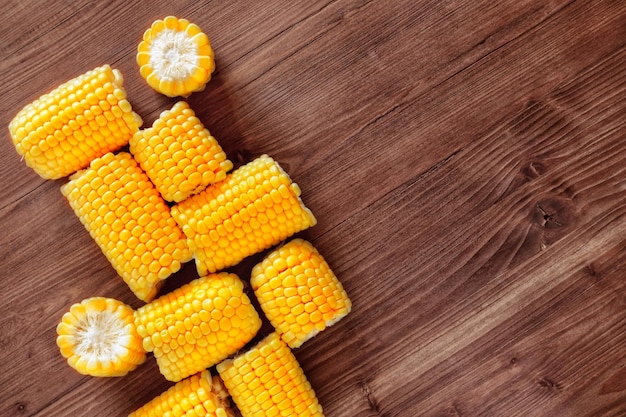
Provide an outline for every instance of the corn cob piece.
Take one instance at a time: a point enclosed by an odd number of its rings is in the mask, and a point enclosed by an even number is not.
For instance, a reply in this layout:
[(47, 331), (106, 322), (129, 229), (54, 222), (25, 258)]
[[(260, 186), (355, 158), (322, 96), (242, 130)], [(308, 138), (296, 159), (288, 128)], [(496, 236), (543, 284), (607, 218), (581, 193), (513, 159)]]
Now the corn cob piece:
[(216, 140), (203, 125), (186, 102), (180, 101), (169, 110), (163, 112), (150, 128), (138, 131), (130, 141), (130, 151), (166, 201), (179, 202), (191, 195), (203, 190), (207, 185), (223, 180), (233, 166)]
[(228, 395), (218, 375), (212, 376), (209, 371), (205, 370), (177, 383), (166, 391), (130, 414), (129, 417), (171, 417), (175, 416), (202, 417), (234, 417), (235, 415), (229, 404)]
[(263, 155), (229, 174), (225, 180), (207, 187), (204, 191), (195, 195), (172, 207), (172, 214), (188, 238), (188, 244), (195, 256), (197, 269), (201, 276), (209, 272), (214, 272), (235, 265), (246, 257), (266, 249), (282, 241), (295, 233), (315, 225), (316, 220), (311, 211), (305, 207), (299, 196), (301, 192), (299, 188), (275, 161), (267, 155)]
[(170, 381), (178, 381), (212, 366), (240, 349), (254, 337), (261, 326), (261, 320), (244, 291), (242, 282), (235, 274), (221, 273), (199, 278), (143, 306), (136, 311), (135, 318), (139, 335), (143, 338), (143, 345), (146, 351), (153, 352), (161, 372)]
[(191, 23), (185, 19), (179, 19), (173, 16), (168, 16), (161, 20), (156, 20), (145, 32), (139, 45), (136, 59), (142, 76), (153, 89), (169, 97), (181, 96), (185, 97), (194, 92), (202, 91), (210, 79), (215, 67), (214, 54), (209, 39), (196, 24)]
[(44, 179), (58, 179), (69, 175), (89, 165), (92, 160), (125, 145), (142, 124), (142, 120), (133, 110), (126, 97), (121, 73), (108, 65), (104, 65), (79, 76), (63, 84), (24, 107), (9, 124), (9, 131), (13, 142), (19, 155), (23, 156), (26, 164)]
[(304, 417), (323, 416), (322, 408), (318, 401), (315, 393), (291, 350), (276, 333), (272, 333), (257, 345), (245, 353), (238, 356), (233, 359), (228, 359), (217, 365), (217, 369), (234, 402), (240, 411), (243, 417), (260, 417), (293, 416)]
[(321, 331), (345, 317), (351, 311), (351, 302), (341, 284), (325, 260), (310, 242), (299, 239), (295, 239), (270, 252), (262, 262), (253, 267), (250, 283), (265, 315), (286, 343), (292, 348), (297, 348)]
[(91, 297), (71, 306), (70, 310), (63, 315), (62, 320), (57, 327), (57, 344), (63, 357), (67, 359), (68, 364), (81, 374), (103, 377), (122, 376), (144, 362), (146, 357), (146, 353), (142, 345), (142, 339), (137, 333), (134, 322), (134, 309), (117, 300), (103, 297)]
[(61, 191), (87, 230), (99, 246), (114, 268), (138, 298), (147, 302), (154, 298), (163, 280), (181, 268), (181, 264), (190, 260), (192, 256), (182, 232), (170, 214), (168, 207), (155, 188), (130, 154), (122, 152), (116, 155), (110, 153), (94, 160), (87, 169), (78, 172), (70, 177), (70, 181), (61, 187)]

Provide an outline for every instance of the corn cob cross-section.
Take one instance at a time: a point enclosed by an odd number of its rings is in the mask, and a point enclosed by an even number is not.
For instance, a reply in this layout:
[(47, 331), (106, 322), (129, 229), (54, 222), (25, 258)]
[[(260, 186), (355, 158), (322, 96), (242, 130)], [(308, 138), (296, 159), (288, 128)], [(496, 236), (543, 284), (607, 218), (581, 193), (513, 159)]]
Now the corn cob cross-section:
[(192, 93), (203, 90), (215, 68), (214, 55), (209, 39), (196, 24), (191, 23), (185, 19), (179, 19), (173, 16), (169, 16), (163, 19), (153, 22), (150, 28), (146, 30), (141, 41), (138, 46), (137, 61), (142, 76), (153, 89), (169, 97), (180, 96), (186, 97)]
[(23, 108), (9, 124), (9, 131), (18, 154), (22, 155), (27, 165), (45, 179), (58, 179), (69, 175), (89, 165), (92, 160), (125, 145), (142, 124), (142, 120), (133, 110), (126, 98), (121, 73), (108, 65), (104, 65), (79, 76), (61, 85)]
[(261, 320), (244, 291), (242, 281), (234, 274), (220, 273), (199, 278), (139, 308), (135, 314), (138, 334), (143, 338), (143, 345), (147, 352), (153, 352), (161, 372), (169, 381), (178, 381), (212, 366), (240, 349), (254, 337), (261, 326)]
[(233, 166), (216, 140), (204, 126), (186, 102), (180, 101), (169, 110), (164, 111), (150, 128), (138, 131), (130, 141), (130, 151), (166, 201), (181, 202), (190, 195), (201, 191), (208, 185), (223, 180)]
[(57, 341), (61, 354), (66, 358), (69, 365), (80, 373), (95, 376), (122, 376), (134, 369), (146, 359), (146, 353), (142, 346), (142, 339), (137, 333), (134, 321), (134, 309), (117, 300), (101, 297), (93, 297), (72, 305), (69, 311), (63, 315), (62, 321), (57, 326)]
[(217, 365), (217, 369), (234, 402), (244, 417), (275, 417), (279, 416), (322, 417), (323, 412), (315, 393), (298, 362), (290, 349), (276, 333), (272, 333), (251, 349), (233, 359), (228, 359)]
[(211, 376), (210, 372), (207, 370), (180, 381), (166, 391), (130, 414), (129, 417), (172, 417), (176, 416), (199, 417), (234, 417), (234, 413), (230, 407), (227, 393), (218, 376)]
[(300, 198), (300, 189), (274, 160), (267, 155), (263, 155), (229, 174), (224, 181), (211, 185), (201, 192), (172, 207), (172, 214), (188, 238), (188, 244), (194, 254), (198, 271), (201, 276), (209, 272), (214, 272), (235, 265), (246, 257), (266, 249), (282, 241), (292, 235), (316, 224), (316, 220), (311, 211), (305, 207)]
[(94, 160), (87, 169), (78, 172), (70, 177), (70, 181), (61, 187), (62, 192), (85, 227), (118, 273), (138, 298), (147, 302), (154, 298), (163, 280), (181, 268), (181, 264), (190, 260), (191, 256), (184, 235), (170, 214), (169, 208), (147, 177), (130, 154), (123, 152), (115, 155), (110, 153)]
[(304, 342), (338, 321), (351, 311), (351, 302), (341, 284), (325, 260), (310, 242), (299, 239), (295, 239), (270, 252), (264, 260), (253, 268), (250, 282), (262, 309), (269, 320), (285, 342), (292, 348), (300, 347)]

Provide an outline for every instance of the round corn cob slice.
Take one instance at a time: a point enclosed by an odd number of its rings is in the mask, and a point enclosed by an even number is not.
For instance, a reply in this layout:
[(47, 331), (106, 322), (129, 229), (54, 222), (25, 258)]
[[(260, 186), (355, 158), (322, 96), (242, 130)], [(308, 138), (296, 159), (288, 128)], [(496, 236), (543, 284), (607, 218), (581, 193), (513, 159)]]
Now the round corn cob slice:
[(223, 180), (228, 172), (233, 166), (216, 140), (203, 125), (186, 102), (180, 101), (169, 110), (164, 111), (150, 128), (138, 131), (130, 141), (130, 151), (166, 201), (179, 202), (191, 195), (203, 190), (207, 185)]
[(201, 192), (179, 203), (171, 209), (172, 215), (181, 227), (188, 239), (189, 246), (194, 254), (198, 271), (201, 276), (213, 272), (235, 265), (246, 257), (266, 249), (282, 241), (292, 235), (316, 224), (316, 220), (312, 213), (303, 203), (300, 198), (300, 189), (274, 160), (267, 155), (263, 155), (229, 174), (224, 181), (211, 185)]
[(229, 404), (228, 395), (218, 375), (211, 376), (210, 371), (206, 370), (177, 383), (166, 391), (130, 414), (129, 417), (162, 417), (171, 416), (216, 417), (234, 417), (235, 415)]
[(190, 260), (192, 256), (182, 232), (170, 214), (169, 208), (147, 177), (129, 153), (122, 152), (118, 154), (110, 153), (94, 160), (87, 169), (78, 172), (70, 177), (70, 181), (61, 187), (61, 191), (87, 230), (115, 269), (138, 298), (147, 302), (154, 298), (163, 281), (170, 275), (181, 268), (181, 264)]
[(67, 359), (68, 364), (81, 374), (103, 377), (122, 376), (144, 362), (146, 357), (146, 353), (142, 346), (142, 339), (137, 333), (134, 322), (134, 309), (117, 300), (103, 297), (92, 297), (71, 306), (70, 311), (64, 314), (62, 320), (57, 327), (57, 344), (63, 357)]
[(142, 120), (133, 110), (126, 98), (126, 93), (122, 86), (123, 80), (121, 73), (108, 65), (104, 65), (79, 76), (63, 84), (24, 107), (12, 120), (9, 125), (9, 131), (13, 142), (19, 155), (23, 157), (27, 165), (44, 179), (56, 179), (65, 177), (89, 165), (92, 160), (125, 145), (142, 124)]
[(274, 417), (278, 416), (319, 417), (323, 416), (322, 408), (318, 401), (315, 393), (298, 362), (290, 349), (276, 333), (272, 333), (257, 345), (245, 353), (238, 356), (233, 359), (228, 359), (217, 365), (217, 369), (234, 402), (240, 411), (243, 417)]
[(335, 323), (348, 314), (351, 309), (351, 302), (341, 284), (325, 260), (310, 242), (299, 239), (295, 239), (270, 252), (262, 262), (253, 267), (250, 283), (265, 315), (286, 343), (292, 348), (298, 348), (306, 341), (321, 331)]
[(254, 337), (261, 326), (261, 320), (244, 291), (242, 282), (235, 274), (221, 273), (199, 278), (143, 306), (136, 311), (135, 318), (138, 333), (143, 339), (144, 350), (153, 352), (161, 372), (168, 380), (176, 382), (212, 366), (239, 350)]
[(202, 91), (210, 79), (215, 67), (214, 54), (209, 39), (196, 24), (191, 23), (185, 19), (179, 19), (173, 16), (168, 16), (161, 20), (156, 20), (145, 32), (142, 40), (138, 46), (137, 61), (142, 76), (153, 89), (169, 97), (181, 96), (185, 97), (194, 92)]

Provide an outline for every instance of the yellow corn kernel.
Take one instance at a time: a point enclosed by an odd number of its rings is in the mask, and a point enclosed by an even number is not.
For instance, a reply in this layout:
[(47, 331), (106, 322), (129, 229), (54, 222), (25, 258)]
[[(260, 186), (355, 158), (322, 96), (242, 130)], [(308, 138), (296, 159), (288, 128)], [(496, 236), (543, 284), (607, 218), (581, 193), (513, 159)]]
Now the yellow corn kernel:
[(170, 381), (178, 381), (212, 366), (240, 349), (254, 337), (261, 326), (261, 320), (243, 289), (243, 283), (235, 274), (220, 273), (199, 278), (143, 306), (136, 311), (135, 318), (138, 333), (143, 339), (143, 345), (146, 351), (153, 352), (161, 372)]
[(208, 185), (225, 179), (226, 173), (234, 167), (216, 140), (203, 125), (186, 102), (180, 101), (169, 110), (163, 112), (150, 128), (138, 131), (130, 141), (130, 151), (166, 201), (179, 202), (191, 195), (201, 191)]
[(272, 333), (252, 349), (232, 359), (228, 359), (217, 365), (217, 369), (234, 402), (240, 411), (243, 417), (273, 417), (278, 416), (319, 417), (323, 416), (322, 408), (317, 399), (316, 395), (292, 351), (280, 338), (277, 333)]
[(117, 300), (103, 297), (92, 297), (71, 306), (70, 310), (62, 316), (62, 320), (57, 327), (57, 344), (63, 357), (67, 359), (68, 364), (81, 374), (104, 377), (121, 376), (134, 369), (145, 361), (146, 353), (142, 345), (142, 339), (137, 333), (134, 322), (134, 309)]
[(292, 348), (300, 347), (304, 342), (338, 321), (351, 311), (351, 302), (341, 284), (325, 260), (310, 242), (299, 239), (294, 239), (269, 253), (263, 260), (253, 268), (250, 282), (261, 307), (268, 319), (287, 344)]
[(190, 260), (192, 256), (182, 232), (170, 214), (169, 208), (147, 177), (129, 153), (122, 152), (116, 155), (110, 153), (94, 160), (87, 169), (78, 172), (70, 177), (70, 181), (61, 187), (61, 191), (87, 230), (118, 273), (138, 298), (147, 302), (154, 298), (163, 280), (181, 268), (181, 264)]
[(217, 375), (212, 377), (209, 371), (205, 370), (177, 383), (166, 391), (130, 414), (129, 417), (171, 417), (175, 416), (212, 417), (234, 417), (235, 415), (229, 404), (228, 395), (224, 388), (220, 379)]
[(181, 96), (185, 97), (194, 92), (202, 91), (210, 79), (215, 68), (214, 55), (209, 39), (196, 24), (191, 23), (185, 19), (179, 19), (173, 16), (168, 16), (161, 20), (156, 20), (145, 32), (139, 45), (136, 59), (142, 76), (153, 89), (169, 97)]
[(172, 215), (181, 227), (188, 239), (188, 244), (195, 256), (197, 269), (200, 275), (221, 270), (236, 264), (246, 257), (266, 249), (282, 241), (295, 233), (315, 225), (316, 220), (311, 211), (305, 207), (300, 198), (300, 189), (273, 159), (264, 155), (228, 174), (224, 181), (211, 185), (201, 192), (172, 207)]
[(121, 73), (108, 65), (104, 65), (79, 76), (63, 84), (24, 107), (9, 124), (9, 132), (18, 153), (35, 172), (45, 179), (56, 179), (64, 177), (86, 167), (94, 159), (125, 146), (142, 124), (142, 120), (133, 110), (126, 97)]

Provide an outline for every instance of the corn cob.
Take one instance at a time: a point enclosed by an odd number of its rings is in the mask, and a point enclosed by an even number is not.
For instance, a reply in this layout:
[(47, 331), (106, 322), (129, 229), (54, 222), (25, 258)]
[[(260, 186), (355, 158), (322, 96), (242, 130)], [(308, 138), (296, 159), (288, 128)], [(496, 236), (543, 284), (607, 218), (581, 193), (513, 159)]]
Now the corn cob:
[(163, 280), (180, 269), (181, 264), (190, 260), (191, 255), (184, 236), (176, 223), (170, 215), (169, 208), (133, 158), (129, 153), (120, 153), (116, 155), (110, 153), (93, 161), (88, 168), (71, 176), (69, 182), (60, 188), (79, 218), (118, 273), (138, 298), (147, 302), (154, 298)]
[(230, 173), (224, 181), (211, 185), (201, 192), (172, 207), (172, 214), (188, 238), (188, 244), (195, 256), (197, 269), (201, 276), (209, 272), (214, 272), (235, 265), (246, 257), (273, 246), (297, 232), (316, 224), (316, 219), (300, 199), (300, 189), (273, 159), (264, 155)]
[(125, 145), (142, 124), (141, 118), (134, 112), (126, 98), (121, 73), (108, 65), (104, 65), (77, 77), (61, 85), (23, 108), (9, 124), (9, 132), (18, 153), (35, 172), (45, 179), (58, 179), (69, 175), (89, 165), (92, 160)]
[(129, 417), (164, 417), (168, 416), (209, 417), (235, 417), (234, 413), (230, 407), (227, 393), (223, 387), (222, 382), (217, 375), (212, 377), (207, 369), (177, 383), (166, 391), (130, 414)]
[(295, 239), (270, 252), (262, 262), (253, 267), (250, 283), (265, 315), (286, 343), (292, 348), (300, 347), (304, 342), (338, 321), (351, 311), (351, 302), (341, 284), (325, 260), (310, 242), (299, 239)]
[(233, 166), (216, 140), (203, 125), (186, 102), (180, 101), (169, 110), (163, 112), (150, 128), (138, 131), (130, 141), (130, 151), (166, 201), (180, 202), (190, 195), (203, 190), (207, 185), (223, 180), (228, 172)]
[(240, 349), (254, 337), (261, 325), (261, 320), (244, 291), (242, 282), (235, 274), (221, 273), (199, 278), (143, 306), (136, 311), (135, 318), (139, 335), (143, 338), (144, 349), (149, 352), (153, 352), (162, 374), (170, 381), (178, 381), (212, 366)]
[(110, 376), (122, 376), (134, 369), (146, 359), (146, 353), (142, 346), (142, 338), (137, 334), (134, 322), (134, 309), (117, 300), (101, 297), (92, 297), (71, 306), (70, 311), (64, 314), (62, 320), (57, 327), (57, 344), (63, 357), (67, 359), (69, 365), (82, 374), (105, 377)]
[(196, 24), (191, 23), (185, 19), (179, 19), (173, 16), (169, 16), (161, 20), (156, 20), (145, 32), (142, 40), (138, 46), (137, 61), (142, 76), (153, 89), (169, 97), (180, 96), (188, 96), (193, 92), (202, 91), (209, 80), (215, 67), (214, 54), (209, 39)]
[(217, 369), (234, 402), (244, 417), (299, 416), (297, 417), (323, 416), (323, 412), (315, 394), (303, 371), (289, 347), (284, 343), (276, 333), (272, 333), (264, 339), (256, 346), (247, 352), (232, 359), (228, 359), (217, 365)]

